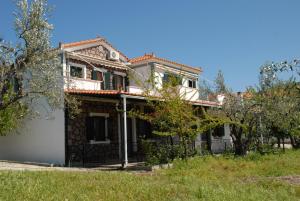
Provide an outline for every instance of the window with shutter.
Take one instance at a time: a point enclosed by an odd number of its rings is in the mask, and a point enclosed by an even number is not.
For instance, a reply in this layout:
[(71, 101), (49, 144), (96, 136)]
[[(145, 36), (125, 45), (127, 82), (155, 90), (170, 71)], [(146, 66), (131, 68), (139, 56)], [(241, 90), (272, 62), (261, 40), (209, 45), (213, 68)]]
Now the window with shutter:
[(119, 90), (123, 89), (123, 77), (119, 75), (113, 75), (113, 89), (115, 90)]
[(87, 135), (87, 140), (89, 141), (93, 141), (97, 142), (101, 141), (105, 141), (109, 140), (107, 138), (108, 133), (107, 132), (107, 117), (103, 116), (90, 116), (92, 117), (87, 117), (86, 121)]
[(95, 70), (93, 70), (92, 73), (92, 80), (94, 80), (103, 81), (102, 72)]
[(105, 72), (104, 75), (104, 79), (105, 85), (104, 89), (106, 90), (110, 90), (111, 88), (112, 83), (111, 82), (111, 73), (109, 72)]

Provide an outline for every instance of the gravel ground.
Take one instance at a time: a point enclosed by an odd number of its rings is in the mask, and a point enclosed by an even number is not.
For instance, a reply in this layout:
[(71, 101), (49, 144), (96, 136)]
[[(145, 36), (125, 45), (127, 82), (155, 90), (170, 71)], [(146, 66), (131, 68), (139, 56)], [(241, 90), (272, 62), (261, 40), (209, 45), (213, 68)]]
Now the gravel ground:
[[(113, 171), (122, 170), (120, 164), (112, 165), (104, 165), (97, 167), (90, 168), (74, 167), (58, 167), (54, 166), (53, 168), (50, 164), (43, 164), (27, 163), (23, 163), (12, 161), (0, 161), (0, 171), (2, 170), (17, 171)], [(132, 172), (146, 172), (143, 167), (143, 163), (129, 163), (127, 169), (125, 170)]]

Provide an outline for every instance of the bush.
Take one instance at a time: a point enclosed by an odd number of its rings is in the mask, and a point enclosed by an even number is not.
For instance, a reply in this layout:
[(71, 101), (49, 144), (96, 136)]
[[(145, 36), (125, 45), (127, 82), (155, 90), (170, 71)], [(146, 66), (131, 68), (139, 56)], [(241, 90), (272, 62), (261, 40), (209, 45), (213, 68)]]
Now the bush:
[[(181, 144), (172, 144), (165, 142), (151, 142), (146, 140), (142, 140), (143, 152), (144, 150), (146, 164), (151, 165), (164, 164), (172, 162), (175, 158), (179, 158), (181, 159), (185, 158), (185, 150), (183, 145)], [(197, 151), (189, 146), (188, 150), (188, 156), (192, 156), (196, 155)]]

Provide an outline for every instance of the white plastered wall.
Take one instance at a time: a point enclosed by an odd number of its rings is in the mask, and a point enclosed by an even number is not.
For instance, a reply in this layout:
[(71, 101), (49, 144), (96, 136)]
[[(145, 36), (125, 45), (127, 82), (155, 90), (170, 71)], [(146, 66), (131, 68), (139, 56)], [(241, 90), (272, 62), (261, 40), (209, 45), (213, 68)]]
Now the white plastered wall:
[(50, 163), (64, 165), (65, 161), (65, 145), (64, 110), (57, 110), (52, 114), (53, 118), (50, 119), (38, 118), (31, 120), (26, 120), (23, 127), (18, 130), (20, 131), (7, 135), (9, 136), (0, 136), (0, 160), (10, 160), (24, 162), (35, 162)]
[[(11, 133), (6, 136), (0, 136), (0, 160), (10, 160), (24, 162), (34, 162), (49, 163), (63, 165), (65, 164), (65, 114), (63, 108), (52, 112), (46, 100), (41, 98), (39, 100), (35, 100), (36, 102), (32, 104), (33, 111), (40, 113), (32, 118), (26, 118), (20, 127), (17, 131)], [(65, 59), (62, 66), (65, 74)], [(61, 89), (63, 89), (63, 80), (61, 84)], [(65, 103), (61, 103), (62, 107)]]

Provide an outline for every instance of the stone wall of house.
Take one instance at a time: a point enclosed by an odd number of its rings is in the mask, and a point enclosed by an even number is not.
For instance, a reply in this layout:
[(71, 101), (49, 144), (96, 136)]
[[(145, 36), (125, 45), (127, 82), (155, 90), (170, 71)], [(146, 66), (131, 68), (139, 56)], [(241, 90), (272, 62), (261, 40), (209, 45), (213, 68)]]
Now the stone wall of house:
[(118, 113), (117, 114), (115, 103), (102, 102), (90, 101), (83, 101), (82, 103), (81, 110), (83, 111), (74, 118), (69, 118), (68, 121), (68, 145), (78, 145), (86, 143), (88, 143), (87, 139), (86, 128), (86, 119), (90, 113), (107, 113), (109, 114), (108, 123), (108, 137), (112, 143), (118, 143), (118, 124), (117, 126), (118, 121), (117, 117)]
[[(114, 160), (119, 159), (119, 150), (118, 127), (118, 113), (116, 109), (115, 103), (104, 102), (94, 101), (83, 101), (81, 108), (82, 112), (74, 118), (68, 118), (67, 133), (67, 142), (68, 150), (67, 161), (73, 161), (69, 163), (86, 161), (84, 162), (89, 163), (94, 162), (99, 163), (104, 163), (110, 160)], [(108, 124), (108, 137), (111, 143), (101, 144), (90, 144), (87, 139), (87, 134), (86, 119), (90, 113), (109, 113)]]

